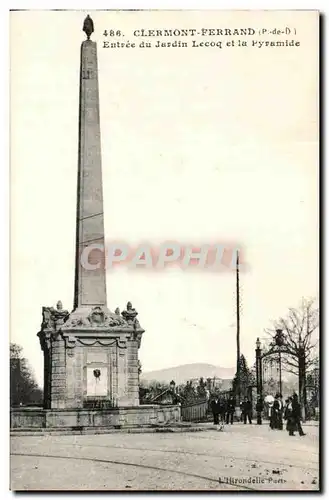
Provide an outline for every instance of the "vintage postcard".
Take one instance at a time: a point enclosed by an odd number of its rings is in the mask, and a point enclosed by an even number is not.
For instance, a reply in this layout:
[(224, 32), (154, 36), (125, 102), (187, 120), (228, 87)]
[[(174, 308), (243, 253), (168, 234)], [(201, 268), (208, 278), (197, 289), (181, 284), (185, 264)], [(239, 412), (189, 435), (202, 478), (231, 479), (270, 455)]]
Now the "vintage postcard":
[(319, 13), (315, 11), (90, 10), (19, 10), (10, 12), (11, 217), (10, 488), (15, 491), (262, 491), (320, 491), (320, 435), (319, 262)]

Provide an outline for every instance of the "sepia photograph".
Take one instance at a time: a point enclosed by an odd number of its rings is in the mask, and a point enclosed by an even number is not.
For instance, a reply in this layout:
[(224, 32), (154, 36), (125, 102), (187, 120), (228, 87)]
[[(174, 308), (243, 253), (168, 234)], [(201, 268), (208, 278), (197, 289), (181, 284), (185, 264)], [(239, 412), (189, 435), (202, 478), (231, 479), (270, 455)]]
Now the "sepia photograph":
[(11, 10), (10, 17), (10, 490), (14, 492), (88, 491), (139, 492), (210, 491), (227, 492), (320, 492), (320, 396), (319, 267), (320, 13), (316, 10), (90, 10)]

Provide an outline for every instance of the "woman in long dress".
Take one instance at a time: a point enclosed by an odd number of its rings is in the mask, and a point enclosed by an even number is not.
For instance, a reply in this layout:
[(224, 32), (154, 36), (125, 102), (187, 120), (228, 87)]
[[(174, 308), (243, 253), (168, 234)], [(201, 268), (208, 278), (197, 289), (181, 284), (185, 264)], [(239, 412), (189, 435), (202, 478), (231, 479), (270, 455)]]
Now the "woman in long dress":
[(285, 413), (284, 417), (287, 421), (286, 428), (290, 436), (293, 436), (295, 431), (297, 430), (297, 425), (293, 409), (292, 398), (293, 397), (289, 397), (288, 399), (288, 403), (285, 409)]

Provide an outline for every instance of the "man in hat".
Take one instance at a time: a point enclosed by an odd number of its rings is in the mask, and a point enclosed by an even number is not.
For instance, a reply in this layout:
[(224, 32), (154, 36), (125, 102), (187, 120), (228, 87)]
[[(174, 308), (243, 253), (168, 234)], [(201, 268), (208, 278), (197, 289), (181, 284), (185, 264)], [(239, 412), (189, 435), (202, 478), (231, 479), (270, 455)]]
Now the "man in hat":
[(226, 424), (230, 424), (229, 423), (233, 424), (234, 415), (235, 411), (235, 399), (232, 394), (228, 400), (227, 405)]
[(241, 406), (243, 418), (244, 425), (245, 424), (247, 423), (247, 417), (250, 425), (251, 423), (252, 425), (252, 404), (248, 399), (248, 397), (245, 397), (243, 402), (242, 402)]
[(292, 419), (293, 417), (295, 423), (295, 427), (301, 437), (306, 435), (303, 430), (301, 424), (301, 408), (299, 403), (297, 394), (295, 393), (292, 398)]
[(213, 416), (213, 423), (214, 425), (218, 425), (219, 423), (219, 401), (217, 396), (216, 396), (212, 399), (211, 404), (211, 408)]

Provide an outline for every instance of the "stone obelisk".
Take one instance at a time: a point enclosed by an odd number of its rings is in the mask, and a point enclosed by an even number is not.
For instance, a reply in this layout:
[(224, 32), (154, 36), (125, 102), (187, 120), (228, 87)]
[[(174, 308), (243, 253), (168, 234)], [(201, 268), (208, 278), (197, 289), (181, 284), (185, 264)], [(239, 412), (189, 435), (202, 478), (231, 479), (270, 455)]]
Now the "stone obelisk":
[(89, 39), (95, 28), (89, 15), (84, 21), (83, 30), (88, 37), (81, 45), (79, 135), (76, 248), (74, 306), (72, 312), (64, 310), (59, 300), (57, 308), (43, 307), (43, 320), (39, 334), (41, 346), (44, 352), (44, 392), (45, 408), (56, 409), (108, 408), (124, 406), (137, 406), (139, 402), (138, 375), (139, 366), (138, 353), (143, 332), (137, 319), (138, 314), (129, 301), (125, 310), (121, 314), (118, 307), (113, 314), (107, 307), (106, 286), (106, 271), (104, 263), (104, 227), (100, 127), (97, 52), (96, 43)]
[(88, 37), (81, 45), (80, 72), (79, 132), (77, 208), (76, 258), (74, 304), (74, 309), (86, 306), (106, 306), (106, 280), (104, 250), (104, 224), (102, 178), (100, 123), (97, 54), (97, 43), (89, 39), (94, 30), (93, 22), (88, 15), (84, 23), (83, 29)]

